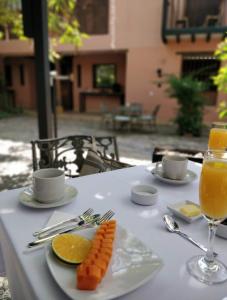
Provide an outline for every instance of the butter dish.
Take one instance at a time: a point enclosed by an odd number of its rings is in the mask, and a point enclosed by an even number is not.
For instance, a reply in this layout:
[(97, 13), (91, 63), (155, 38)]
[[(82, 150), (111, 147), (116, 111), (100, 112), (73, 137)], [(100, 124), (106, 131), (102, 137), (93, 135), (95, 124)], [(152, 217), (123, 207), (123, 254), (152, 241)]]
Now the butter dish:
[(184, 220), (189, 223), (190, 223), (199, 219), (202, 217), (202, 213), (201, 212), (199, 213), (195, 216), (187, 216), (186, 214), (182, 213), (181, 208), (182, 208), (186, 205), (191, 205), (195, 206), (195, 210), (198, 209), (200, 209), (200, 206), (197, 204), (191, 201), (187, 200), (179, 202), (178, 202), (174, 204), (169, 204), (167, 207), (174, 215)]

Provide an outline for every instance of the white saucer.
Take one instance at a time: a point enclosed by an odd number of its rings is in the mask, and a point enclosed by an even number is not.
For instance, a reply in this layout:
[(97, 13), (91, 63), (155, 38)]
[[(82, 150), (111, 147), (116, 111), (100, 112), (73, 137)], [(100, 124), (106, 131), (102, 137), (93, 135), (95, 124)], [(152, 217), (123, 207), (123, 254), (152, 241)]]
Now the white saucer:
[(19, 199), (20, 203), (26, 206), (34, 208), (43, 209), (48, 208), (52, 208), (65, 205), (70, 203), (75, 200), (75, 196), (76, 196), (78, 192), (77, 189), (72, 186), (68, 185), (65, 185), (65, 194), (64, 198), (57, 202), (51, 203), (43, 203), (39, 202), (33, 198), (33, 196), (32, 192), (30, 188), (26, 189), (19, 194)]
[(184, 179), (180, 180), (176, 180), (167, 178), (163, 176), (163, 173), (161, 168), (153, 168), (151, 171), (151, 173), (153, 176), (161, 181), (171, 184), (177, 185), (181, 185), (186, 184), (191, 182), (197, 178), (197, 176), (193, 171), (189, 170), (187, 170), (187, 173)]

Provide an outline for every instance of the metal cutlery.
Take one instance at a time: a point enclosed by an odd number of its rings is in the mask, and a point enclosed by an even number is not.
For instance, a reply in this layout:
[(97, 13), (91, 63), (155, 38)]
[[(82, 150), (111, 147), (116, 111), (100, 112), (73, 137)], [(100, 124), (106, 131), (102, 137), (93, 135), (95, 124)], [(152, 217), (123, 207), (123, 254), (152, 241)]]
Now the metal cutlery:
[(92, 208), (90, 208), (87, 210), (82, 214), (76, 217), (75, 217), (62, 221), (50, 226), (48, 226), (40, 230), (33, 233), (33, 236), (37, 236), (42, 235), (47, 232), (52, 230), (60, 226), (64, 225), (68, 223), (75, 222), (79, 223), (81, 221), (85, 221), (87, 217), (91, 216), (94, 211)]
[(98, 219), (90, 223), (79, 226), (77, 225), (73, 227), (69, 228), (66, 229), (62, 231), (47, 237), (40, 239), (38, 239), (29, 243), (28, 243), (27, 247), (30, 248), (37, 246), (51, 240), (52, 239), (60, 234), (65, 233), (72, 231), (80, 230), (93, 227), (96, 225), (100, 225), (106, 221), (110, 220), (113, 216), (115, 214), (112, 210), (108, 210), (102, 217), (96, 218)]
[[(172, 218), (172, 216), (166, 214), (163, 216), (163, 220), (167, 228), (170, 232), (178, 234), (182, 237), (201, 249), (205, 252), (209, 251), (208, 250), (207, 248), (186, 234), (180, 231), (178, 223)], [(212, 254), (215, 256), (219, 255), (215, 252)]]
[(41, 239), (48, 236), (52, 235), (56, 233), (61, 232), (72, 227), (75, 227), (75, 225), (80, 226), (87, 224), (90, 224), (95, 222), (100, 219), (100, 214), (96, 214), (89, 216), (85, 218), (79, 222), (75, 224), (72, 224), (72, 222), (67, 222), (70, 224), (63, 224), (63, 226), (60, 226), (47, 231), (38, 235), (37, 238), (40, 239)]

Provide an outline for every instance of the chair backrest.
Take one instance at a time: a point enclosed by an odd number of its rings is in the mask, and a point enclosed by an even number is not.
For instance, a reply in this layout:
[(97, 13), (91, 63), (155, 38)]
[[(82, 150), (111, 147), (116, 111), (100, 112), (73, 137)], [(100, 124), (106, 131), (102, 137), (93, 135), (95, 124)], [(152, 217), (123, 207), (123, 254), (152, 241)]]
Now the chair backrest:
[(33, 171), (42, 168), (59, 168), (64, 170), (66, 176), (71, 177), (78, 177), (85, 158), (86, 154), (89, 149), (93, 149), (101, 156), (108, 159), (119, 160), (119, 157), (117, 144), (116, 137), (113, 136), (95, 137), (83, 135), (74, 135), (60, 138), (48, 139), (37, 140), (31, 141), (32, 147), (33, 167)]
[(129, 107), (129, 109), (130, 115), (135, 116), (140, 116), (142, 114), (143, 110), (142, 104), (141, 103), (133, 102), (135, 103), (131, 103)]

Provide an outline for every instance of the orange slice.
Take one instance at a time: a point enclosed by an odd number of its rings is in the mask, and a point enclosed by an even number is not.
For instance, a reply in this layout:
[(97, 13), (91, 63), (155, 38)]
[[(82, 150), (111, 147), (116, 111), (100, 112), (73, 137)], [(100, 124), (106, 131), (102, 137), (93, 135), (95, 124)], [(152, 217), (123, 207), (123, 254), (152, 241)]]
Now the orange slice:
[(90, 241), (83, 237), (78, 235), (70, 234), (63, 234), (56, 236), (52, 241), (52, 249), (56, 256), (62, 260), (68, 263), (74, 264), (78, 264), (84, 261), (88, 254), (90, 250), (91, 245), (91, 241)]

